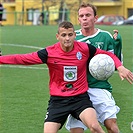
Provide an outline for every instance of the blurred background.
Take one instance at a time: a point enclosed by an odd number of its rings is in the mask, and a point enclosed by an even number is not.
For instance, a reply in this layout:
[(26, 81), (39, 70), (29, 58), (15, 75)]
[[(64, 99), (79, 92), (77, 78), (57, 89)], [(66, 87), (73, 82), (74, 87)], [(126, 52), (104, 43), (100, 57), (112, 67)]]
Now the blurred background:
[[(77, 12), (79, 6), (83, 1), (81, 0), (71, 0), (73, 1), (67, 0), (0, 0), (3, 5), (4, 9), (3, 14), (3, 25), (55, 25), (65, 20), (71, 21), (74, 25), (78, 25)], [(133, 15), (133, 0), (83, 0), (85, 1), (83, 2), (88, 2), (93, 4), (97, 7), (98, 11), (98, 15), (100, 20), (98, 20), (98, 22), (100, 21), (101, 22), (96, 24), (110, 25), (118, 25), (125, 24), (125, 18), (127, 22), (128, 17), (130, 17)], [(130, 18), (132, 22), (133, 21), (133, 16), (132, 19)], [(133, 22), (129, 23), (129, 24), (133, 24)]]
[[(71, 21), (75, 25), (75, 29), (80, 29), (77, 16), (77, 12), (79, 5), (84, 1), (82, 0), (15, 0), (0, 0), (4, 10), (0, 12), (3, 14), (2, 19), (3, 19), (2, 23), (3, 27), (0, 26), (0, 47), (3, 55), (10, 54), (23, 53), (27, 53), (35, 51), (47, 46), (53, 44), (57, 41), (55, 35), (57, 32), (57, 24), (65, 20)], [(49, 93), (48, 84), (49, 80), (48, 71), (46, 65), (42, 64), (43, 65), (36, 65), (32, 67), (24, 66), (26, 67), (10, 66), (0, 66), (0, 133), (42, 133), (43, 129), (43, 125), (49, 98)], [(133, 4), (133, 0), (84, 0), (85, 2), (89, 2), (95, 5), (98, 10), (98, 14), (99, 18), (96, 23), (96, 27), (108, 31), (112, 34), (114, 29), (118, 30), (122, 37), (123, 48), (124, 66), (128, 68), (133, 71)], [(133, 133), (130, 126), (133, 121), (133, 86), (129, 84), (126, 80), (121, 81), (117, 72), (109, 79), (109, 80), (113, 87), (113, 95), (115, 99), (117, 104), (121, 109), (120, 113), (118, 115), (118, 124), (122, 133)], [(64, 126), (58, 133), (68, 133)], [(84, 133), (90, 133), (88, 128)]]

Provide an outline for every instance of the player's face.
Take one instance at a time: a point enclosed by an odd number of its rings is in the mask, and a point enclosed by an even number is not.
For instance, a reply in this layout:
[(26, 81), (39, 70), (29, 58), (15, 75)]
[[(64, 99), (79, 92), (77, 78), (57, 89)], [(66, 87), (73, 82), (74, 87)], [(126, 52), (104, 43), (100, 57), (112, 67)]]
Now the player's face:
[(63, 28), (59, 28), (58, 33), (56, 35), (57, 41), (58, 39), (60, 43), (63, 50), (69, 52), (67, 51), (71, 51), (73, 47), (74, 43), (74, 42), (76, 35), (73, 28), (69, 28), (67, 29)]
[(97, 16), (94, 16), (94, 13), (92, 8), (90, 7), (83, 7), (85, 8), (80, 8), (78, 12), (78, 19), (80, 24), (82, 28), (86, 29), (87, 28), (94, 28), (95, 23), (97, 19)]

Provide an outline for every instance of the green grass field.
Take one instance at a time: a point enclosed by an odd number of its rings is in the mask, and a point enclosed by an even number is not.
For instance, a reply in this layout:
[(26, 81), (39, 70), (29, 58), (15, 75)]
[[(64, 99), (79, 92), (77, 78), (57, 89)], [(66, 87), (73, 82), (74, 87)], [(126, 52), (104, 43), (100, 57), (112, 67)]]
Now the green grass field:
[[(43, 124), (45, 116), (47, 106), (47, 102), (49, 98), (48, 79), (49, 81), (48, 71), (46, 65), (38, 65), (27, 67), (19, 66), (21, 67), (15, 66), (10, 66), (5, 65), (0, 67), (0, 133), (43, 133)], [(8, 54), (26, 53), (38, 50), (38, 49), (52, 44), (56, 42), (56, 38), (55, 35), (57, 30), (57, 26), (5, 26), (0, 28), (0, 48), (2, 49), (3, 55)], [(122, 109), (118, 115), (118, 124), (120, 128), (122, 133), (132, 133), (130, 126), (130, 124), (133, 120), (133, 87), (125, 80), (121, 81), (117, 72), (110, 78), (113, 88), (113, 94), (118, 106)], [(124, 65), (131, 70), (133, 70), (133, 26), (100, 26), (101, 29), (109, 30), (112, 34), (114, 29), (118, 29), (122, 37), (123, 43)], [(68, 131), (63, 127), (60, 131), (60, 133), (67, 133)], [(80, 26), (75, 26), (76, 30)], [(85, 133), (90, 133), (88, 129)]]

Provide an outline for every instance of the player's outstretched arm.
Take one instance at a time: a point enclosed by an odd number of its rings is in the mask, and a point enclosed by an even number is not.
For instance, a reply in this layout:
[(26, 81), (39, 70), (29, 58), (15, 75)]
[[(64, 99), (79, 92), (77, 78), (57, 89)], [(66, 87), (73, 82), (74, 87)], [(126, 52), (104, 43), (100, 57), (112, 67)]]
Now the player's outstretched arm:
[(8, 55), (0, 56), (0, 64), (4, 64), (19, 65), (27, 65), (42, 64), (43, 63), (39, 57), (37, 52), (32, 52), (34, 53), (20, 54), (16, 54)]
[(119, 66), (117, 69), (119, 73), (119, 75), (122, 80), (126, 79), (130, 84), (133, 84), (133, 73), (129, 70), (123, 66)]

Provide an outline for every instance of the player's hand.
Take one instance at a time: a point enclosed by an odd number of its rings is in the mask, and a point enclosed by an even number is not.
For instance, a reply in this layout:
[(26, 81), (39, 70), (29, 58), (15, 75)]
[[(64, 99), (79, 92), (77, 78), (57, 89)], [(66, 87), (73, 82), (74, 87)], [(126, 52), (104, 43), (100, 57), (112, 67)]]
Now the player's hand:
[(122, 80), (126, 79), (130, 84), (133, 84), (133, 73), (129, 70), (123, 66), (118, 67), (117, 69), (119, 73), (119, 75)]
[(118, 30), (113, 30), (114, 32), (113, 38), (116, 40), (118, 35)]

